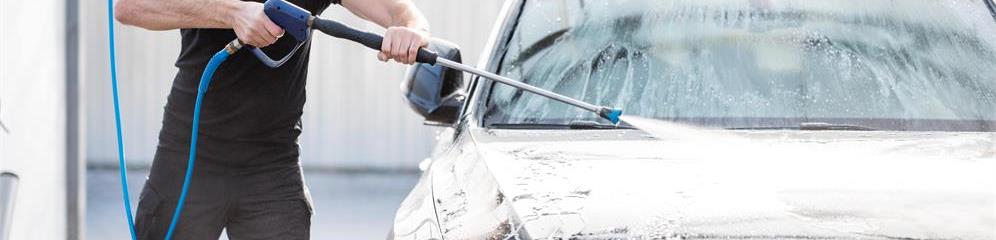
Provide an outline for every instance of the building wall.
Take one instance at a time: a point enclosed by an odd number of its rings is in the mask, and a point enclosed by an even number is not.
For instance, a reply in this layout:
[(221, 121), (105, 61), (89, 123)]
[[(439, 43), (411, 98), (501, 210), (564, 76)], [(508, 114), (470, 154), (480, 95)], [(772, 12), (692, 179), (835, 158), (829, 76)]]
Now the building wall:
[(20, 177), (9, 239), (66, 239), (65, 123), (65, 76), (64, 51), (65, 27), (63, 14), (64, 2), (51, 0), (31, 1), (0, 1), (0, 121), (9, 131), (0, 128), (0, 171), (12, 171)]
[[(417, 162), (426, 157), (434, 143), (434, 135), (438, 129), (421, 125), (421, 118), (408, 109), (400, 93), (399, 85), (406, 67), (393, 63), (382, 63), (376, 60), (375, 53), (357, 44), (316, 34), (314, 38), (308, 84), (308, 101), (303, 119), (304, 132), (301, 138), (302, 160), (306, 166), (316, 168), (349, 168), (414, 169)], [(154, 32), (118, 25), (118, 39), (119, 74), (125, 129), (126, 149), (131, 164), (145, 166), (149, 164), (153, 155), (166, 97), (176, 70), (172, 65), (179, 50), (179, 31)], [(91, 164), (108, 165), (116, 164), (114, 129), (107, 65), (106, 30), (103, 17), (106, 10), (101, 1), (82, 1), (81, 6), (81, 79), (85, 86), (86, 110), (86, 153)], [(430, 20), (434, 36), (450, 40), (462, 46), (465, 59), (471, 63), (478, 57), (501, 5), (501, 1), (422, 0), (416, 2)], [(357, 19), (342, 8), (332, 7), (323, 16), (371, 31), (382, 32), (380, 28)]]

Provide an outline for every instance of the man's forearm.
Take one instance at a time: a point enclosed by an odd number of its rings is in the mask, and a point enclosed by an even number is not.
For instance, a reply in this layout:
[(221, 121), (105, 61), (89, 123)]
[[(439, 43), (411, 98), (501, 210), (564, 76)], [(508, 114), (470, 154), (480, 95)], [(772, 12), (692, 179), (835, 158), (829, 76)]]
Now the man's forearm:
[(239, 7), (240, 1), (236, 0), (119, 0), (115, 5), (115, 17), (119, 22), (152, 30), (168, 30), (182, 28), (231, 28), (230, 19), (233, 12)]
[(428, 32), (429, 25), (427, 20), (410, 0), (343, 0), (341, 4), (356, 15), (360, 17), (375, 23), (385, 28), (396, 27), (406, 27), (414, 29), (419, 29)]
[(429, 23), (417, 8), (411, 1), (399, 1), (393, 8), (391, 12), (392, 20), (391, 26), (399, 26), (422, 30), (422, 31), (429, 32)]
[(245, 2), (237, 0), (119, 0), (115, 7), (115, 17), (120, 22), (152, 30), (168, 30), (182, 28), (228, 28), (233, 29), (238, 39), (247, 44), (258, 47), (264, 47), (273, 43), (283, 34), (283, 29), (268, 19), (263, 10), (263, 5), (256, 2)]

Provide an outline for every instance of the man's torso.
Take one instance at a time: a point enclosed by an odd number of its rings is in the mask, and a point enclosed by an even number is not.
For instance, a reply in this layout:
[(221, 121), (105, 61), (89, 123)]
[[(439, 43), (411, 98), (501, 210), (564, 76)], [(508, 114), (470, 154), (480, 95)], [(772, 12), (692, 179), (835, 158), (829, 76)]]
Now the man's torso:
[[(300, 118), (303, 112), (308, 59), (310, 40), (285, 64), (277, 68), (270, 68), (260, 62), (247, 48), (234, 54), (219, 67), (205, 96), (202, 107), (198, 148), (198, 167), (219, 168), (249, 168), (297, 164), (298, 152), (297, 139), (301, 132)], [(175, 64), (180, 69), (176, 76), (166, 104), (158, 151), (165, 151), (186, 153), (189, 149), (192, 115), (200, 77), (208, 60), (236, 36), (231, 29), (182, 29), (182, 50)], [(264, 48), (266, 53), (275, 58), (287, 55), (298, 42), (287, 34), (271, 46)], [(302, 7), (317, 15), (330, 5), (330, 1), (289, 0), (295, 4)], [(170, 161), (185, 161), (185, 159), (170, 159)]]

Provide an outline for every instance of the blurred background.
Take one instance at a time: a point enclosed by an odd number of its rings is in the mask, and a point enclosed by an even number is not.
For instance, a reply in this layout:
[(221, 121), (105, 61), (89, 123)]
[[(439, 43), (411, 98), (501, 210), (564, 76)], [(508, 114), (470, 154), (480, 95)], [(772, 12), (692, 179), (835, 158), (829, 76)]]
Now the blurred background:
[[(128, 235), (120, 193), (107, 46), (107, 7), (105, 1), (0, 1), (0, 167), (5, 191), (0, 200), (14, 204), (14, 211), (8, 213), (17, 221), (1, 220), (0, 233), (9, 234), (9, 239), (126, 239)], [(316, 238), (355, 239), (383, 238), (387, 233), (398, 205), (418, 178), (417, 164), (429, 155), (437, 128), (422, 125), (422, 119), (408, 109), (398, 88), (406, 67), (398, 64), (378, 62), (374, 52), (353, 43), (317, 35), (313, 40), (303, 135), (300, 140), (305, 175), (317, 205), (311, 235)], [(116, 23), (119, 85), (132, 201), (136, 203), (156, 146), (165, 102), (176, 68), (172, 66), (180, 47), (180, 31), (149, 31)], [(502, 5), (500, 1), (421, 0), (415, 2), (431, 22), (434, 37), (446, 39), (461, 46), (465, 62), (475, 65)], [(383, 32), (377, 26), (358, 19), (341, 7), (330, 7), (322, 16), (375, 32)], [(342, 112), (365, 116), (361, 118), (341, 117)]]

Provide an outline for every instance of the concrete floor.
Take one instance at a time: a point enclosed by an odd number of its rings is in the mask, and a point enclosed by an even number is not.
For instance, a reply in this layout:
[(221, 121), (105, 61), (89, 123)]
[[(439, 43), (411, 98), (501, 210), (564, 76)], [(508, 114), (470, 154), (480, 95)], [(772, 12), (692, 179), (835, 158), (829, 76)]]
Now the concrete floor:
[[(417, 181), (417, 174), (391, 174), (379, 173), (373, 174), (314, 172), (306, 171), (305, 176), (313, 197), (316, 212), (312, 219), (312, 230), (311, 234), (313, 239), (384, 239), (391, 225), (397, 207)], [(87, 239), (128, 239), (129, 235), (123, 210), (117, 170), (105, 169), (89, 169), (87, 179)], [(129, 172), (129, 186), (132, 196), (133, 208), (137, 206), (137, 198), (148, 171), (133, 170)]]

